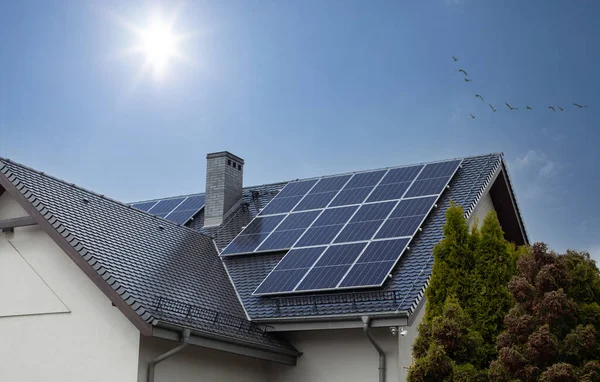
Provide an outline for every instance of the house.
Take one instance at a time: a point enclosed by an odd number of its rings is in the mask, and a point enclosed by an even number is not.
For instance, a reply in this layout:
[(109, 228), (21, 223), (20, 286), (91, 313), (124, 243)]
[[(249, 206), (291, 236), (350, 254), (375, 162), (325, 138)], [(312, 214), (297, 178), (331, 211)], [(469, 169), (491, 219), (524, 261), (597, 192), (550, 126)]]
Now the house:
[(432, 267), (432, 248), (441, 239), (445, 211), (451, 200), (463, 206), (469, 222), (482, 221), (487, 211), (496, 210), (507, 239), (520, 245), (528, 242), (502, 154), (494, 154), (251, 187), (243, 187), (244, 160), (226, 151), (207, 155), (206, 193), (125, 204), (3, 158), (0, 164), (0, 381), (387, 381), (404, 380), (417, 327), (423, 314), (424, 292)]

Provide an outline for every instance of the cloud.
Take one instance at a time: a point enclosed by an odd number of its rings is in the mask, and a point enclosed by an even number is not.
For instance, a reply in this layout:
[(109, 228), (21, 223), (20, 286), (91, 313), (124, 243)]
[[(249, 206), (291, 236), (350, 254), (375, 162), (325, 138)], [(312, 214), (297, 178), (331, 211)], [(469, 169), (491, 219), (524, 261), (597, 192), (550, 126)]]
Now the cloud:
[(559, 191), (554, 183), (563, 167), (558, 161), (549, 158), (544, 152), (533, 150), (529, 150), (526, 154), (508, 163), (509, 169), (518, 181), (520, 189), (519, 195), (526, 199), (533, 199), (535, 198), (542, 199), (547, 202), (556, 202), (557, 198), (556, 192)]
[(524, 156), (516, 158), (515, 160), (509, 163), (510, 168), (517, 173), (522, 172), (534, 173), (539, 178), (547, 178), (557, 176), (561, 166), (555, 161), (551, 160), (542, 152), (533, 150), (529, 150)]

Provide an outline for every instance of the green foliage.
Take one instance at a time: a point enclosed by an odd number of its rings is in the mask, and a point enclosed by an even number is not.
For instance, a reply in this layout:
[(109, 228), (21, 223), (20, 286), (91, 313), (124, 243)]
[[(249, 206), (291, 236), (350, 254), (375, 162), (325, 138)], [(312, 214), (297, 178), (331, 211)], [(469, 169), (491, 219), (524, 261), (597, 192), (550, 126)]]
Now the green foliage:
[(568, 251), (566, 255), (559, 255), (548, 251), (546, 244), (536, 243), (527, 254), (520, 257), (517, 264), (519, 274), (510, 281), (508, 288), (516, 304), (505, 317), (506, 330), (497, 337), (498, 358), (491, 363), (488, 375), (490, 380), (502, 382), (515, 380), (548, 382), (571, 381), (600, 381), (600, 363), (598, 359), (600, 352), (600, 304), (600, 272), (587, 253)]
[(409, 370), (409, 381), (487, 381), (487, 368), (497, 352), (495, 345), (497, 336), (505, 327), (503, 319), (514, 303), (508, 288), (508, 282), (517, 271), (516, 264), (520, 251), (506, 241), (495, 212), (489, 213), (484, 220), (480, 231), (476, 225), (469, 230), (461, 206), (453, 205), (446, 211), (446, 223), (443, 230), (444, 238), (433, 250), (434, 263), (429, 286), (426, 291), (426, 310), (424, 319), (418, 328), (419, 334), (413, 345), (414, 364)]

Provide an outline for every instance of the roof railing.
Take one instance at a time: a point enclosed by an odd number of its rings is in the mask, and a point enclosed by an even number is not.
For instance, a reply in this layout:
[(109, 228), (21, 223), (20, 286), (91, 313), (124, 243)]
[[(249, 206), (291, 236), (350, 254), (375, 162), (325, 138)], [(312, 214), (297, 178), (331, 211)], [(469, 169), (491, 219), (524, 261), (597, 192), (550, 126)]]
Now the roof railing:
[(158, 312), (167, 312), (174, 313), (185, 316), (188, 319), (195, 319), (214, 324), (222, 325), (250, 333), (265, 335), (274, 329), (273, 326), (251, 322), (244, 318), (223, 313), (175, 300), (162, 297), (155, 297), (153, 304), (152, 309)]
[(273, 305), (279, 311), (283, 307), (291, 307), (312, 306), (316, 311), (320, 305), (346, 304), (351, 303), (354, 308), (357, 303), (371, 302), (392, 301), (396, 304), (401, 301), (406, 293), (399, 290), (391, 290), (389, 291), (372, 291), (326, 294), (318, 294), (298, 296), (293, 296), (275, 297), (271, 298)]

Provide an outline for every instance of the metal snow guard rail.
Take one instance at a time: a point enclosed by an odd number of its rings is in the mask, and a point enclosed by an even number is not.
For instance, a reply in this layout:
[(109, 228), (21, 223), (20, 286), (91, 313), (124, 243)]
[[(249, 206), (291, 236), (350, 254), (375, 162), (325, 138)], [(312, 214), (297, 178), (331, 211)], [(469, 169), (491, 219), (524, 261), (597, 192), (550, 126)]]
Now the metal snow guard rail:
[(265, 335), (274, 329), (271, 325), (259, 324), (252, 322), (240, 317), (219, 312), (209, 309), (162, 297), (155, 297), (153, 304), (153, 308), (158, 312), (168, 312), (177, 313), (191, 319), (198, 319), (204, 321), (227, 326), (243, 331)]
[(406, 290), (402, 294), (400, 290), (392, 290), (390, 291), (377, 291), (357, 292), (330, 294), (276, 297), (272, 299), (273, 304), (278, 310), (282, 307), (307, 306), (312, 306), (316, 309), (320, 305), (326, 305), (352, 303), (353, 307), (357, 303), (369, 302), (392, 301), (397, 303), (403, 299), (406, 294)]

